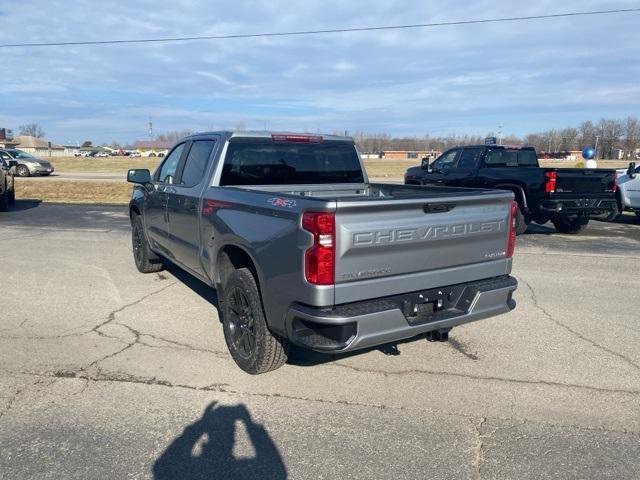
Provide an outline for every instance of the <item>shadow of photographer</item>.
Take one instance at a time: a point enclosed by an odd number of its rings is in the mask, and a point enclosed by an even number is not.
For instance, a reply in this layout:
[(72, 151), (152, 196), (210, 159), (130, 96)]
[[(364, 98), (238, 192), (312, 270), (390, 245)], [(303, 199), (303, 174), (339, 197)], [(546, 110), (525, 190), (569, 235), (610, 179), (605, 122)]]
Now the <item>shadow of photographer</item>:
[[(153, 465), (154, 480), (182, 479), (186, 480), (201, 479), (243, 479), (254, 478), (287, 479), (286, 468), (276, 446), (262, 425), (255, 423), (245, 405), (227, 406), (218, 406), (213, 401), (205, 410), (201, 418), (185, 428), (183, 433), (171, 443)], [(236, 435), (236, 429), (239, 422), (244, 425), (255, 454), (250, 458), (236, 458), (233, 452)]]

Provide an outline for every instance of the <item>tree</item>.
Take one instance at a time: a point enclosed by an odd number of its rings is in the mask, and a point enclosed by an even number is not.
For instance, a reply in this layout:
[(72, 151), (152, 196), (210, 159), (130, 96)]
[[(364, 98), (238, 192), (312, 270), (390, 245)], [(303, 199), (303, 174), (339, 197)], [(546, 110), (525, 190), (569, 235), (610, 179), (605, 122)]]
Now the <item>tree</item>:
[(81, 147), (91, 147), (92, 145), (92, 141), (87, 140), (82, 143)]
[(35, 123), (30, 124), (26, 124), (19, 127), (19, 132), (21, 136), (32, 136), (37, 138), (41, 138), (45, 136), (45, 133), (41, 127)]
[(193, 131), (186, 129), (183, 130), (166, 132), (162, 134), (158, 135), (157, 140), (167, 142), (176, 142), (182, 138), (193, 134)]

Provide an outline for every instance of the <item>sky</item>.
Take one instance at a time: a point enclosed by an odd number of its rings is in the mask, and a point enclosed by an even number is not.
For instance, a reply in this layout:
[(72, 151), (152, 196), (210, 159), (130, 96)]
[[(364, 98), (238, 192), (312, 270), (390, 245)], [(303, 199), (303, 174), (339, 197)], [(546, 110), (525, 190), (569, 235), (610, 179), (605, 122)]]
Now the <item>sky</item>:
[[(148, 122), (151, 117), (155, 133), (185, 129), (200, 131), (239, 127), (284, 131), (389, 133), (395, 135), (489, 134), (502, 125), (505, 135), (515, 135), (579, 124), (582, 120), (640, 115), (640, 12), (538, 21), (291, 37), (234, 39), (178, 43), (0, 49), (0, 126), (17, 130), (21, 124), (39, 123), (53, 142), (68, 144), (85, 141), (125, 143), (148, 138)], [(226, 2), (207, 0), (74, 1), (70, 0), (3, 0), (0, 5), (0, 43), (82, 41), (291, 31), (436, 22), (622, 8), (640, 7), (640, 1), (460, 1), (260, 0)]]

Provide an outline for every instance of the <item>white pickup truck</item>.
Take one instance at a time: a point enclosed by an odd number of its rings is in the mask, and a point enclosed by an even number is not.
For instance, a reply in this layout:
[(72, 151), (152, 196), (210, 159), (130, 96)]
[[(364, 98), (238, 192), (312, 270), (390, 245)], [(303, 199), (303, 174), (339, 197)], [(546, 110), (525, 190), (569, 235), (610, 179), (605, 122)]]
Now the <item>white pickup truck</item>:
[(617, 171), (618, 175), (618, 182), (619, 194), (618, 199), (620, 212), (627, 210), (634, 210), (636, 215), (640, 218), (640, 166), (636, 166), (636, 162), (631, 162), (626, 170), (622, 169)]

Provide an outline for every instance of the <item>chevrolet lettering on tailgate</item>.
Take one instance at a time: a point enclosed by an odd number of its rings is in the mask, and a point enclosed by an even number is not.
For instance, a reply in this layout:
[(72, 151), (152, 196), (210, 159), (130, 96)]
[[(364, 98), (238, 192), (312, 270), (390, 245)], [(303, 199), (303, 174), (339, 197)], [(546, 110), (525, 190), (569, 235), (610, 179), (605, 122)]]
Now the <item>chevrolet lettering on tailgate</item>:
[(479, 235), (499, 232), (504, 229), (506, 222), (502, 219), (500, 220), (485, 222), (469, 222), (456, 224), (438, 225), (434, 225), (416, 228), (407, 228), (357, 232), (353, 234), (353, 247), (361, 246), (382, 245), (404, 242), (426, 241)]

